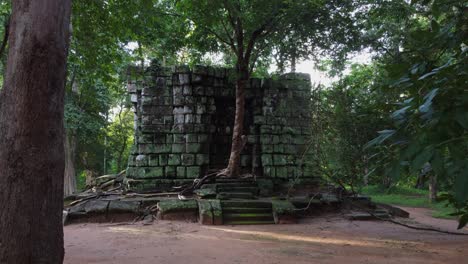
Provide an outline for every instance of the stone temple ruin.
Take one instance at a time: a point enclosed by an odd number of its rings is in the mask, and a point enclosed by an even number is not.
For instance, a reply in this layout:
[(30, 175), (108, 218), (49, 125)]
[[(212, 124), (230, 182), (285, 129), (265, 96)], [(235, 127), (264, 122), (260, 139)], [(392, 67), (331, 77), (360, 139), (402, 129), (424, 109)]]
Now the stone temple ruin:
[[(187, 66), (169, 67), (149, 66), (143, 73), (137, 68), (129, 68), (128, 91), (134, 104), (135, 120), (135, 144), (130, 156), (127, 172), (130, 189), (144, 191), (166, 190), (173, 186), (191, 182), (198, 177), (226, 167), (229, 156), (235, 108), (235, 91), (234, 72), (230, 69), (196, 66), (191, 69)], [(247, 142), (241, 156), (241, 165), (243, 173), (254, 173), (260, 179), (269, 181), (276, 186), (284, 185), (293, 179), (300, 178), (303, 183), (312, 182), (316, 180), (311, 169), (302, 160), (310, 135), (311, 113), (309, 108), (311, 84), (309, 74), (289, 73), (280, 76), (276, 79), (251, 79), (246, 90), (246, 100), (244, 133), (247, 137)]]
[[(242, 172), (256, 176), (241, 178), (214, 178), (201, 183), (187, 195), (172, 187), (193, 183), (194, 179), (225, 168), (229, 157), (231, 136), (234, 117), (235, 89), (232, 70), (199, 66), (191, 68), (184, 66), (170, 68), (151, 66), (143, 72), (137, 68), (130, 68), (128, 87), (135, 113), (135, 144), (130, 157), (126, 176), (114, 175), (113, 180), (109, 180), (109, 175), (98, 177), (98, 181), (121, 182), (125, 188), (120, 192), (109, 192), (104, 195), (86, 192), (84, 198), (73, 202), (66, 212), (66, 218), (71, 223), (87, 221), (96, 222), (115, 222), (138, 219), (151, 222), (155, 216), (158, 220), (180, 220), (198, 222), (205, 225), (276, 224), (296, 223), (301, 212), (313, 212), (339, 208), (342, 193), (334, 189), (323, 192), (317, 184), (320, 180), (312, 167), (301, 160), (308, 160), (306, 152), (310, 135), (311, 112), (309, 108), (311, 83), (308, 74), (286, 74), (274, 79), (251, 79), (246, 92), (246, 110), (244, 134), (248, 140), (241, 157)], [(367, 213), (363, 217), (388, 217), (387, 212), (375, 211), (373, 216)], [(359, 201), (370, 204), (370, 200), (357, 197)], [(351, 219), (363, 216), (352, 214)]]

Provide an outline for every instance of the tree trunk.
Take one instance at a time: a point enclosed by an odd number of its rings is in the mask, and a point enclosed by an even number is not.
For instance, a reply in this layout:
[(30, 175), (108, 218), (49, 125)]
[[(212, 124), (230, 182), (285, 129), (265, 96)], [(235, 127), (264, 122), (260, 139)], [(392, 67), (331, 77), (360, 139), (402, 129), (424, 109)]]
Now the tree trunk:
[(296, 57), (295, 53), (292, 54), (291, 63), (291, 72), (294, 73), (296, 72)]
[(429, 197), (431, 201), (432, 202), (436, 202), (437, 198), (437, 175), (436, 175), (433, 173), (431, 173), (429, 177)]
[(245, 138), (243, 135), (244, 115), (245, 109), (245, 89), (247, 82), (249, 78), (248, 64), (241, 61), (237, 65), (238, 73), (236, 88), (236, 94), (235, 117), (233, 131), (231, 151), (227, 169), (226, 175), (230, 177), (237, 177), (240, 172), (240, 155), (245, 144)]
[(63, 124), (64, 95), (71, 0), (13, 0), (10, 37), (10, 47), (8, 53), (7, 69), (4, 88), (0, 93), (0, 205), (0, 263), (62, 263), (64, 255), (62, 222), (64, 157)]
[(77, 186), (76, 177), (75, 161), (76, 145), (76, 137), (73, 132), (65, 132), (65, 160), (64, 183), (64, 196), (72, 195), (76, 191)]

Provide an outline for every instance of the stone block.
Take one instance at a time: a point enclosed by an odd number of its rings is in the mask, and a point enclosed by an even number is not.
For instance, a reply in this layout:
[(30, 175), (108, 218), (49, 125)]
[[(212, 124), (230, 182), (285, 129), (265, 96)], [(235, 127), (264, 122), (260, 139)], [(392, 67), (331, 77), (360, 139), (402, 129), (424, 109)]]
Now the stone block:
[(173, 139), (174, 139), (173, 143), (185, 143), (186, 141), (185, 137), (187, 137), (183, 134), (173, 134)]
[(179, 84), (183, 85), (190, 84), (191, 80), (191, 75), (187, 73), (183, 73), (185, 74), (179, 74), (178, 78), (179, 82)]
[(166, 166), (168, 163), (168, 155), (166, 154), (157, 155), (159, 156), (159, 165), (162, 166)]
[(186, 152), (189, 153), (199, 153), (201, 151), (202, 145), (203, 144), (197, 143), (187, 143), (186, 146)]
[(287, 164), (287, 160), (286, 155), (276, 154), (274, 154), (273, 157), (273, 164), (276, 166), (283, 166)]
[(151, 154), (153, 155), (149, 155), (148, 166), (152, 166), (151, 167), (155, 166), (159, 166), (159, 155), (157, 155)]
[(181, 164), (185, 166), (190, 166), (195, 165), (195, 154), (182, 154), (181, 157)]
[(263, 166), (264, 172), (264, 176), (274, 178), (275, 176), (275, 167), (271, 166)]
[(135, 163), (136, 161), (136, 166), (148, 166), (148, 156), (146, 155), (141, 154), (141, 155), (136, 156)]
[(186, 150), (186, 145), (184, 144), (172, 144), (172, 153), (184, 153)]
[(172, 166), (176, 166), (181, 164), (181, 158), (180, 154), (169, 154), (168, 157), (168, 165)]
[(205, 154), (196, 154), (196, 165), (200, 166), (203, 165), (209, 164), (209, 155)]
[(289, 178), (288, 175), (287, 167), (283, 166), (275, 166), (275, 177), (277, 178), (281, 178), (285, 179)]
[(186, 200), (172, 199), (170, 200), (164, 200), (159, 202), (157, 206), (158, 210), (157, 218), (161, 220), (180, 220), (196, 222), (198, 218), (198, 203), (194, 200)]
[(186, 143), (197, 143), (198, 141), (198, 134), (187, 134), (186, 137)]
[(176, 176), (176, 167), (174, 166), (166, 166), (165, 169), (165, 176), (169, 178), (175, 178)]
[(208, 142), (209, 138), (209, 135), (207, 134), (199, 134), (198, 137), (198, 142), (203, 143), (204, 143)]
[(261, 149), (262, 153), (272, 153), (274, 152), (274, 148), (273, 145), (266, 144), (262, 144)]
[(164, 177), (164, 168), (162, 167), (156, 167), (152, 168), (146, 168), (145, 171), (145, 178), (157, 178)]
[(186, 177), (189, 178), (196, 178), (200, 176), (201, 170), (199, 166), (189, 166), (191, 167), (186, 167)]
[(276, 224), (293, 224), (297, 223), (297, 216), (296, 212), (297, 212), (296, 208), (290, 201), (286, 200), (272, 200), (272, 208), (274, 219)]
[(117, 200), (113, 200), (109, 202), (108, 210), (106, 210), (110, 213), (134, 213), (136, 214), (140, 212), (140, 202), (138, 201), (129, 201)]
[(185, 178), (186, 176), (186, 168), (184, 167), (179, 167), (181, 166), (177, 167), (176, 172), (177, 178)]
[(273, 158), (271, 154), (263, 154), (261, 157), (263, 167), (264, 166), (269, 166), (273, 165)]
[(200, 224), (205, 225), (213, 225), (213, 215), (211, 203), (210, 204), (209, 200), (198, 200), (199, 221)]

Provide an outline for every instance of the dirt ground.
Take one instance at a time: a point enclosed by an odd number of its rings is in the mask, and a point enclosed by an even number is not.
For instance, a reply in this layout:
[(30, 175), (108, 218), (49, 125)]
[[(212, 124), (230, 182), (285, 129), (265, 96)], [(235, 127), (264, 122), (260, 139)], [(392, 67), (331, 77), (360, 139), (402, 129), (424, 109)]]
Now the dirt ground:
[[(335, 263), (358, 264), (396, 263), (400, 264), (413, 263), (442, 263), (459, 264), (468, 263), (468, 236), (458, 236), (413, 230), (385, 222), (369, 221), (349, 221), (336, 214), (304, 219), (297, 225), (231, 226), (202, 226), (195, 223), (160, 221), (152, 225), (80, 224), (65, 227), (65, 263), (72, 264), (95, 263), (128, 263), (132, 264), (149, 263), (191, 263), (195, 264), (246, 263), (264, 264), (285, 263)], [(412, 220), (447, 230), (455, 231), (456, 221), (436, 219), (429, 216), (430, 212), (426, 209), (416, 208), (403, 208), (411, 213)], [(468, 228), (462, 231), (468, 234)]]

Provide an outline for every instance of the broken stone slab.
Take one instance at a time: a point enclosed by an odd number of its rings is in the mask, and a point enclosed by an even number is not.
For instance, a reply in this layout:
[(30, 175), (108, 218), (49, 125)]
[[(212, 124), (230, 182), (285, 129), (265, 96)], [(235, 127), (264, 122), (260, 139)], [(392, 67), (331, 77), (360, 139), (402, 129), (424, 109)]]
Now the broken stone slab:
[(216, 189), (210, 189), (207, 188), (203, 189), (198, 189), (193, 192), (198, 196), (198, 197), (202, 199), (215, 198), (217, 194)]
[(290, 201), (286, 200), (273, 200), (271, 201), (272, 205), (272, 209), (274, 220), (276, 224), (295, 224), (297, 223), (297, 219), (296, 208)]
[(386, 213), (382, 212), (369, 213), (365, 212), (352, 212), (354, 213), (346, 214), (345, 217), (346, 218), (350, 220), (363, 221), (375, 220), (390, 219), (390, 215)]
[(322, 193), (321, 196), (320, 201), (324, 203), (331, 204), (341, 203), (338, 197), (334, 194), (328, 193)]
[(386, 210), (393, 216), (405, 218), (409, 218), (410, 214), (410, 213), (402, 209), (391, 205), (380, 203), (374, 203), (376, 204), (378, 208), (382, 208)]
[(221, 201), (217, 199), (213, 200), (210, 200), (211, 205), (213, 213), (213, 224), (216, 225), (222, 225), (223, 223), (223, 214), (222, 210)]
[(158, 210), (157, 218), (161, 220), (184, 220), (194, 222), (198, 221), (198, 204), (196, 200), (187, 200), (171, 199), (169, 200), (164, 200), (159, 202), (157, 206)]
[(214, 223), (214, 219), (213, 221), (214, 215), (213, 217), (213, 212), (211, 204), (209, 200), (198, 200), (199, 216), (199, 223), (205, 225), (213, 225)]
[(109, 205), (109, 201), (99, 200), (89, 200), (85, 205), (84, 209), (87, 214), (90, 213), (106, 213), (108, 205)]
[(217, 199), (212, 199), (214, 200), (198, 200), (199, 210), (199, 223), (205, 225), (222, 225), (223, 223), (223, 216), (221, 204), (221, 201)]
[(108, 213), (132, 213), (136, 214), (140, 213), (140, 202), (136, 201), (115, 200), (111, 201), (110, 202), (108, 208)]

